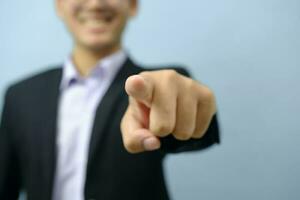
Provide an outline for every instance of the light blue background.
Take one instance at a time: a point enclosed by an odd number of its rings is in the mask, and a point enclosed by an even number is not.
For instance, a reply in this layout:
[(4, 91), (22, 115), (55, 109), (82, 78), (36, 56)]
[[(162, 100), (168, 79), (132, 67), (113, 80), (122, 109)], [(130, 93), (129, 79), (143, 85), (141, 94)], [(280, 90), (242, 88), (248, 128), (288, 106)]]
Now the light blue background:
[[(166, 173), (171, 193), (175, 200), (271, 200), (300, 200), (300, 76), (300, 0), (213, 0), (207, 1), (191, 0), (185, 1), (163, 0), (141, 0), (139, 17), (132, 21), (125, 37), (126, 47), (134, 58), (141, 63), (147, 64), (177, 63), (187, 65), (194, 76), (214, 89), (217, 97), (219, 114), (222, 131), (222, 144), (202, 153), (193, 153), (170, 156), (166, 162)], [(0, 65), (1, 69), (0, 88), (2, 94), (8, 84), (33, 72), (43, 70), (52, 64), (61, 63), (70, 51), (71, 41), (55, 14), (53, 1), (26, 0), (28, 1), (0, 1)]]

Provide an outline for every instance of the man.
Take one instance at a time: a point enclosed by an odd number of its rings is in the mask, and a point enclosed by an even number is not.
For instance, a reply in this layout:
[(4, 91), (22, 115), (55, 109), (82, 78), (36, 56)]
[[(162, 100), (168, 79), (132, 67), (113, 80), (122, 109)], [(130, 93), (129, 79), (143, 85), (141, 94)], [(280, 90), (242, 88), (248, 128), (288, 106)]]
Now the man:
[(63, 66), (37, 75), (15, 84), (9, 88), (6, 95), (1, 124), (0, 141), (0, 200), (17, 199), (20, 189), (25, 189), (28, 200), (77, 200), (90, 199), (113, 200), (169, 199), (164, 181), (162, 169), (162, 161), (166, 153), (204, 149), (219, 141), (218, 129), (215, 115), (216, 111), (214, 95), (209, 88), (187, 77), (186, 71), (180, 68), (166, 70), (146, 71), (132, 62), (126, 55), (122, 49), (121, 37), (127, 21), (137, 13), (137, 0), (56, 0), (57, 12), (73, 36), (74, 44), (72, 55)]

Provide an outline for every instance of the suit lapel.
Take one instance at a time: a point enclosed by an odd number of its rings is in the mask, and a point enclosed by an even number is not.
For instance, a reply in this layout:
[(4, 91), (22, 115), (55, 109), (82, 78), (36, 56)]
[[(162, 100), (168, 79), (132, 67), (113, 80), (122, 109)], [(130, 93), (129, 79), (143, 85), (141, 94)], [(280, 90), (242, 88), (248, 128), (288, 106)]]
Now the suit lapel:
[(124, 91), (124, 87), (126, 79), (131, 75), (139, 73), (141, 70), (128, 58), (118, 73), (98, 106), (95, 117), (89, 149), (88, 166), (88, 171), (90, 166), (95, 155), (96, 150), (102, 137), (105, 133), (105, 130), (110, 121), (107, 120), (111, 119), (111, 115), (116, 113), (112, 113), (113, 110), (118, 104), (117, 100), (123, 95)]
[(49, 78), (48, 83), (45, 88), (45, 92), (42, 97), (43, 101), (43, 105), (41, 107), (43, 113), (44, 119), (43, 118), (44, 123), (44, 127), (42, 127), (42, 152), (43, 157), (42, 158), (42, 169), (44, 169), (43, 177), (44, 181), (42, 182), (46, 185), (41, 186), (46, 190), (42, 192), (45, 199), (51, 200), (56, 163), (56, 143), (57, 121), (57, 116), (59, 96), (59, 86), (61, 79), (62, 73), (62, 69), (57, 69), (59, 70), (54, 71), (52, 75)]

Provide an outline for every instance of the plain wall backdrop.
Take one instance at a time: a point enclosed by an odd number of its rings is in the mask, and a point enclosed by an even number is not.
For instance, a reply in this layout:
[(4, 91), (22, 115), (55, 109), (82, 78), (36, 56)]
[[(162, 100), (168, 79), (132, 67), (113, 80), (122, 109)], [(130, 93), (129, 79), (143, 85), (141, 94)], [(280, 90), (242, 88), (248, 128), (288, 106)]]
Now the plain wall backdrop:
[[(157, 64), (185, 64), (196, 79), (210, 86), (216, 92), (222, 136), (222, 144), (203, 152), (172, 155), (167, 158), (165, 165), (167, 179), (171, 194), (174, 200), (285, 200), (300, 200), (300, 52), (300, 0), (215, 0), (206, 1), (192, 0), (185, 1), (163, 0), (140, 0), (140, 14), (131, 22), (125, 38), (125, 47), (137, 62), (151, 66)], [(71, 50), (71, 41), (61, 22), (55, 15), (54, 1), (26, 0), (28, 1), (0, 1), (0, 63), (1, 71), (0, 86), (1, 96), (9, 84), (32, 73), (43, 70), (54, 64), (62, 63)]]

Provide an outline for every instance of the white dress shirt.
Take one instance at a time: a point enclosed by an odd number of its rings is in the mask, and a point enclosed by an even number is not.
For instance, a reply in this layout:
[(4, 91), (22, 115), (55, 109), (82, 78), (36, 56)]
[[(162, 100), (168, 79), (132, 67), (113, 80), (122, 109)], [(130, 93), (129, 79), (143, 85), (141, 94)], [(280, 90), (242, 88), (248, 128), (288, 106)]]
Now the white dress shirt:
[(57, 161), (56, 172), (54, 181), (53, 196), (52, 200), (84, 200), (84, 192), (89, 145), (95, 115), (97, 107), (121, 66), (122, 66), (126, 59), (126, 54), (122, 51), (120, 51), (103, 59), (98, 63), (90, 74), (90, 75), (84, 78), (80, 76), (70, 58), (65, 63), (63, 69), (63, 73), (60, 90), (61, 90), (59, 104), (56, 146), (57, 144)]

